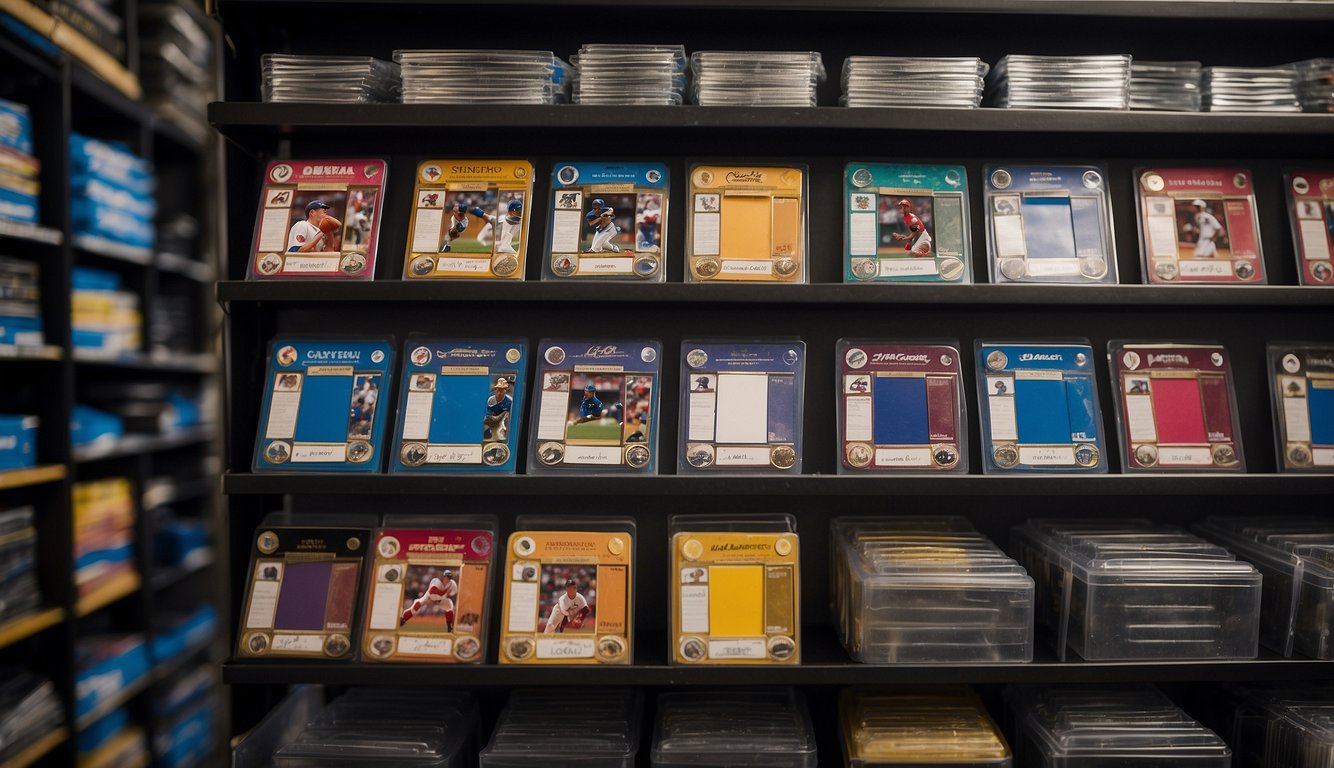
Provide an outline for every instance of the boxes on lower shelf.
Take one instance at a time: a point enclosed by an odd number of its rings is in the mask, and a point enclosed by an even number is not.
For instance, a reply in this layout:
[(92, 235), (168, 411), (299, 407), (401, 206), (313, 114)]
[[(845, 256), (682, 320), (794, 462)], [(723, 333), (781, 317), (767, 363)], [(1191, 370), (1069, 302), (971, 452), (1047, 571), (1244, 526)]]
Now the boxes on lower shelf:
[(134, 559), (134, 538), (135, 508), (130, 481), (125, 478), (111, 478), (104, 480), (78, 483), (73, 486), (74, 515), (75, 583), (80, 597), (94, 593), (112, 577), (135, 570)]
[(0, 218), (24, 224), (37, 224), (39, 220), (40, 164), (33, 154), (32, 121), (28, 105), (0, 99)]
[(33, 525), (34, 511), (31, 506), (0, 511), (0, 625), (14, 620), (37, 609), (41, 604), (41, 593), (36, 574), (36, 554), (37, 532)]
[(1326, 683), (1303, 684), (1291, 683), (1258, 683), (1252, 684), (1202, 687), (1191, 691), (1192, 706), (1205, 724), (1213, 728), (1233, 749), (1239, 768), (1254, 766), (1290, 768), (1327, 768), (1334, 763), (1334, 689)]
[[(480, 768), (633, 768), (639, 748), (643, 703), (643, 693), (628, 689), (580, 688), (578, 697), (561, 690), (520, 690), (512, 693), (509, 702), (498, 717), (489, 744), (480, 753)], [(540, 739), (533, 739), (534, 730), (544, 736)]]
[(39, 420), (37, 416), (0, 414), (0, 471), (29, 468), (36, 465)]
[(1000, 731), (975, 693), (963, 686), (914, 690), (856, 688), (844, 690), (840, 696), (839, 713), (845, 764), (849, 768), (888, 768), (892, 766), (910, 766), (914, 768), (1010, 768), (1012, 761), (1011, 751)]
[[(459, 768), (472, 764), (478, 715), (476, 701), (467, 692), (390, 689), (353, 689), (330, 704), (294, 738), (287, 740), (273, 755), (273, 764), (278, 768), (323, 768), (374, 765), (384, 768)], [(544, 765), (559, 765), (557, 744), (550, 737), (545, 741)]]
[(44, 344), (43, 324), (41, 314), (39, 276), (39, 268), (36, 262), (0, 256), (0, 346), (29, 347), (38, 347)]
[(727, 690), (664, 693), (658, 697), (656, 722), (650, 764), (655, 768), (691, 768), (708, 765), (745, 766), (750, 765), (768, 768), (815, 768), (818, 758), (812, 724), (804, 697), (790, 688), (775, 689)]
[(96, 447), (112, 447), (125, 435), (125, 429), (123, 422), (118, 416), (84, 405), (74, 405), (71, 415), (70, 436), (72, 445), (76, 448), (90, 449)]
[(0, 764), (6, 764), (10, 759), (64, 724), (64, 711), (53, 683), (26, 670), (12, 667), (0, 667)]
[(76, 235), (87, 235), (138, 248), (153, 248), (155, 233), (152, 222), (157, 210), (154, 195), (156, 184), (152, 164), (130, 152), (127, 147), (117, 143), (100, 141), (75, 133), (69, 138), (72, 227)]
[(211, 605), (205, 604), (189, 614), (161, 616), (158, 620), (165, 626), (154, 635), (150, 649), (151, 657), (156, 664), (175, 660), (203, 646), (215, 635), (217, 628), (217, 613)]
[(77, 639), (76, 651), (76, 694), (75, 709), (76, 717), (83, 717), (116, 697), (122, 689), (132, 685), (149, 672), (151, 666), (147, 645), (142, 634), (122, 634), (118, 635), (96, 635)]
[(71, 300), (72, 322), (72, 346), (79, 354), (110, 358), (136, 353), (141, 350), (143, 321), (138, 294), (123, 289), (120, 276), (111, 272), (76, 266), (73, 271)]
[(1034, 583), (1022, 567), (960, 517), (844, 517), (831, 523), (832, 600), (839, 635), (853, 658), (866, 663), (993, 663), (1032, 661)]
[(154, 753), (157, 759), (156, 764), (165, 768), (180, 768), (205, 764), (214, 747), (217, 702), (213, 697), (209, 697), (165, 720), (159, 722), (154, 745)]
[(1032, 519), (1012, 529), (1011, 550), (1036, 581), (1036, 626), (1048, 632), (1061, 660), (1069, 648), (1086, 660), (1148, 660), (1249, 659), (1257, 656), (1261, 594), (1261, 575), (1251, 564), (1234, 560), (1228, 550), (1174, 527), (1138, 520), (1080, 520)]
[(154, 537), (154, 556), (158, 565), (169, 567), (187, 565), (202, 556), (207, 557), (209, 553), (209, 529), (206, 523), (198, 519), (164, 515), (156, 522)]

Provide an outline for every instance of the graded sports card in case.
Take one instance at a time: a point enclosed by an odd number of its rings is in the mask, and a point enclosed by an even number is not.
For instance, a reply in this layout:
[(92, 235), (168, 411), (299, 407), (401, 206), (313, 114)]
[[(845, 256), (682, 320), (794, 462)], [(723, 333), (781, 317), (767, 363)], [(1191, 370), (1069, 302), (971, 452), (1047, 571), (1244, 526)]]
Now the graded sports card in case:
[(477, 663), (484, 661), (489, 620), (491, 572), (497, 526), (495, 516), (462, 516), (436, 517), (387, 515), (375, 535), (361, 646), (363, 660), (392, 662)]
[(393, 472), (438, 471), (515, 472), (527, 377), (527, 344), (521, 340), (443, 340), (411, 338), (405, 343), (397, 436), (390, 467)]
[(1266, 283), (1253, 185), (1249, 170), (1237, 168), (1152, 168), (1136, 170), (1142, 263), (1146, 283), (1159, 284), (1208, 283)]
[(557, 162), (553, 168), (547, 256), (543, 266), (543, 280), (599, 279), (661, 282), (665, 280), (665, 245), (669, 191), (668, 168), (661, 163), (625, 163)]
[(699, 471), (730, 472), (778, 471), (800, 475), (802, 462), (802, 411), (806, 347), (803, 341), (778, 339), (761, 341), (683, 340), (681, 348), (681, 380), (682, 400), (679, 431), (678, 472), (684, 474)]
[(1101, 416), (1094, 377), (1093, 353), (1086, 339), (1067, 341), (979, 341), (975, 344), (984, 473), (1041, 472), (1107, 473)]
[(404, 279), (469, 278), (524, 280), (528, 237), (529, 207), (533, 185), (533, 166), (526, 160), (433, 159), (421, 162), (417, 169), (407, 251), (403, 273)]
[(1334, 264), (1331, 260), (1334, 249), (1334, 170), (1318, 171), (1295, 171), (1285, 175), (1289, 212), (1301, 285), (1334, 286)]
[(628, 472), (653, 474), (657, 465), (661, 344), (651, 340), (543, 340), (539, 342), (535, 400), (530, 419), (528, 462), (528, 472), (572, 471), (590, 474)]
[(707, 515), (674, 515), (668, 520), (671, 537), (670, 573), (672, 646), (669, 662), (673, 664), (765, 664), (794, 665), (800, 663), (800, 575), (799, 544), (794, 516), (784, 514), (750, 517)]
[(319, 277), (373, 280), (387, 169), (386, 161), (380, 159), (275, 161), (267, 167), (247, 273), (249, 279), (305, 279)]
[(254, 463), (254, 470), (378, 472), (387, 416), (379, 406), (391, 391), (394, 344), (388, 340), (365, 339), (357, 340), (290, 339), (281, 337), (271, 341)]
[(850, 164), (845, 168), (845, 244), (847, 251), (844, 282), (889, 281), (971, 283), (970, 232), (966, 168), (959, 166)]
[(504, 592), (500, 654), (500, 663), (556, 665), (585, 664), (633, 664), (633, 620), (634, 565), (636, 528), (633, 520), (618, 518), (569, 518), (520, 515), (516, 520), (516, 529), (508, 538), (503, 576)]
[(956, 342), (934, 343), (904, 343), (840, 339), (836, 347), (836, 382), (839, 443), (839, 474), (881, 470), (968, 473), (966, 404), (962, 395), (961, 356)]
[(1222, 345), (1111, 341), (1108, 350), (1125, 471), (1246, 471), (1228, 352)]
[(807, 282), (806, 168), (802, 166), (739, 166), (693, 165), (689, 174), (686, 282), (714, 281)]
[(1268, 344), (1269, 371), (1275, 412), (1275, 429), (1281, 470), (1299, 472), (1334, 472), (1334, 344), (1290, 343)]
[(984, 168), (988, 248), (992, 282), (1117, 283), (1117, 267), (1111, 225), (1111, 208), (1104, 170), (1094, 166), (1053, 166), (989, 165)]
[(349, 514), (298, 515), (277, 511), (266, 516), (255, 533), (238, 635), (237, 656), (249, 658), (300, 657), (323, 659), (349, 658), (353, 650), (362, 566), (375, 524), (374, 516)]

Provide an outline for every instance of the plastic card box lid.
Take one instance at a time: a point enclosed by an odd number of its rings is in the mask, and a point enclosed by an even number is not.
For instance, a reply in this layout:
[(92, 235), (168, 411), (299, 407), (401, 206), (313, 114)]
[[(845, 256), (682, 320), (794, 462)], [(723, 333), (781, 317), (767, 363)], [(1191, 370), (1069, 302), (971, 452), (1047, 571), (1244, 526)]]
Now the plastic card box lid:
[(814, 768), (817, 764), (816, 742), (804, 697), (790, 688), (773, 689), (741, 689), (663, 693), (658, 698), (658, 711), (651, 757), (654, 768), (697, 768), (701, 766), (763, 766), (767, 768)]

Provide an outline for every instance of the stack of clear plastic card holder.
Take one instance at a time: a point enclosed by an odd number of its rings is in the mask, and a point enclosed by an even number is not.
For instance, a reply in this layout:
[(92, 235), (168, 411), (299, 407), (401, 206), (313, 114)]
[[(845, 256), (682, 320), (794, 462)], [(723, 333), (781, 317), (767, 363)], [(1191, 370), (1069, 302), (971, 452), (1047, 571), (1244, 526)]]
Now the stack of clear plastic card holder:
[(658, 696), (657, 717), (650, 763), (655, 768), (695, 768), (702, 766), (785, 768), (814, 768), (817, 764), (817, 749), (809, 713), (803, 696), (790, 688), (736, 689), (664, 693)]
[(1132, 65), (1129, 89), (1131, 110), (1199, 112), (1202, 105), (1201, 85), (1203, 65), (1197, 61), (1155, 62), (1135, 61)]
[(1059, 56), (1037, 56), (1012, 54), (1002, 58), (986, 77), (986, 102), (988, 106), (1006, 108), (1067, 108), (1124, 110), (1129, 108), (1129, 85), (1131, 74), (1131, 55)]
[(1029, 662), (1033, 653), (1033, 581), (1022, 567), (960, 517), (841, 517), (831, 521), (832, 597), (840, 636), (851, 657), (867, 664), (945, 664)]
[(813, 107), (817, 105), (817, 85), (825, 80), (826, 72), (820, 52), (807, 52), (700, 51), (691, 55), (691, 68), (694, 75), (692, 90), (696, 103), (705, 106), (764, 106)]
[(682, 104), (688, 79), (688, 64), (683, 45), (586, 44), (570, 59), (573, 66), (573, 103), (594, 105), (646, 105), (669, 106)]
[(1215, 729), (1232, 747), (1238, 758), (1236, 765), (1290, 768), (1327, 768), (1334, 763), (1334, 688), (1325, 683), (1268, 682), (1203, 687), (1193, 692), (1191, 705), (1203, 721)]
[(578, 687), (576, 694), (570, 689), (526, 689), (515, 691), (498, 717), (489, 745), (480, 753), (480, 768), (633, 768), (639, 748), (643, 703), (643, 693), (630, 689), (607, 689)]
[(1010, 747), (978, 696), (967, 687), (937, 687), (917, 689), (850, 688), (842, 691), (839, 707), (845, 765), (851, 768), (1009, 768), (1013, 763)]
[(1302, 106), (1297, 94), (1298, 70), (1290, 65), (1270, 67), (1234, 67), (1214, 66), (1204, 68), (1203, 87), (1204, 111), (1281, 113), (1302, 112)]
[(1334, 112), (1334, 58), (1319, 58), (1298, 62), (1293, 65), (1297, 73), (1297, 90), (1303, 111), (1322, 113)]
[(262, 73), (262, 97), (265, 102), (355, 103), (395, 102), (399, 100), (400, 82), (399, 65), (365, 56), (309, 56), (278, 54), (266, 54), (261, 57)]
[(905, 106), (975, 108), (981, 104), (985, 77), (990, 66), (977, 57), (901, 57), (851, 56), (844, 61), (841, 79), (843, 105), (850, 107), (901, 107)]
[(446, 104), (548, 104), (563, 103), (569, 100), (571, 72), (569, 65), (550, 51), (453, 49), (449, 50), (395, 50), (392, 57), (402, 68), (404, 103)]

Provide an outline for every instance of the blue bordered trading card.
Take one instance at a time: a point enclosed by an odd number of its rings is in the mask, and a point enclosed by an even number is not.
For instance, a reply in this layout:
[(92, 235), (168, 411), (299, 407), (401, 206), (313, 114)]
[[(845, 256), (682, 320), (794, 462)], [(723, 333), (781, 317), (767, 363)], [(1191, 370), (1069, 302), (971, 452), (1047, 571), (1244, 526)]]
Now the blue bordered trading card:
[(1048, 472), (1106, 473), (1107, 469), (1091, 348), (1086, 340), (1010, 342), (982, 341), (976, 342), (980, 415), (985, 473)]
[(678, 466), (681, 473), (701, 471), (745, 472), (764, 471), (800, 474), (802, 458), (801, 443), (804, 373), (806, 348), (804, 342), (794, 339), (757, 341), (687, 340), (682, 342), (681, 375), (682, 401), (679, 434)]
[(254, 464), (254, 470), (378, 472), (387, 416), (383, 404), (391, 391), (394, 344), (389, 339), (329, 340), (279, 338), (271, 342)]
[(838, 473), (849, 473), (885, 470), (915, 472), (968, 472), (967, 429), (961, 379), (962, 362), (957, 342), (915, 343), (840, 339), (837, 345), (837, 397), (840, 456)]
[(664, 259), (669, 183), (667, 166), (657, 163), (556, 162), (553, 169), (547, 257), (543, 269), (543, 280), (595, 279), (661, 282), (665, 279)]
[(847, 250), (844, 282), (971, 282), (970, 233), (966, 168), (961, 166), (849, 164), (845, 168), (845, 246)]
[(654, 340), (588, 340), (544, 339), (538, 344), (536, 393), (531, 415), (528, 460), (528, 472), (571, 471), (589, 474), (628, 472), (654, 473), (657, 465), (658, 417), (661, 364), (661, 343)]
[(1267, 346), (1281, 469), (1286, 472), (1334, 472), (1334, 344), (1288, 343), (1273, 343)]
[(984, 168), (988, 247), (992, 282), (1117, 283), (1116, 259), (1111, 227), (1111, 209), (1104, 170), (1094, 166), (1054, 166), (990, 165)]
[(514, 473), (524, 400), (527, 366), (526, 343), (520, 340), (436, 340), (411, 338), (405, 344), (397, 435), (390, 471), (476, 471)]

